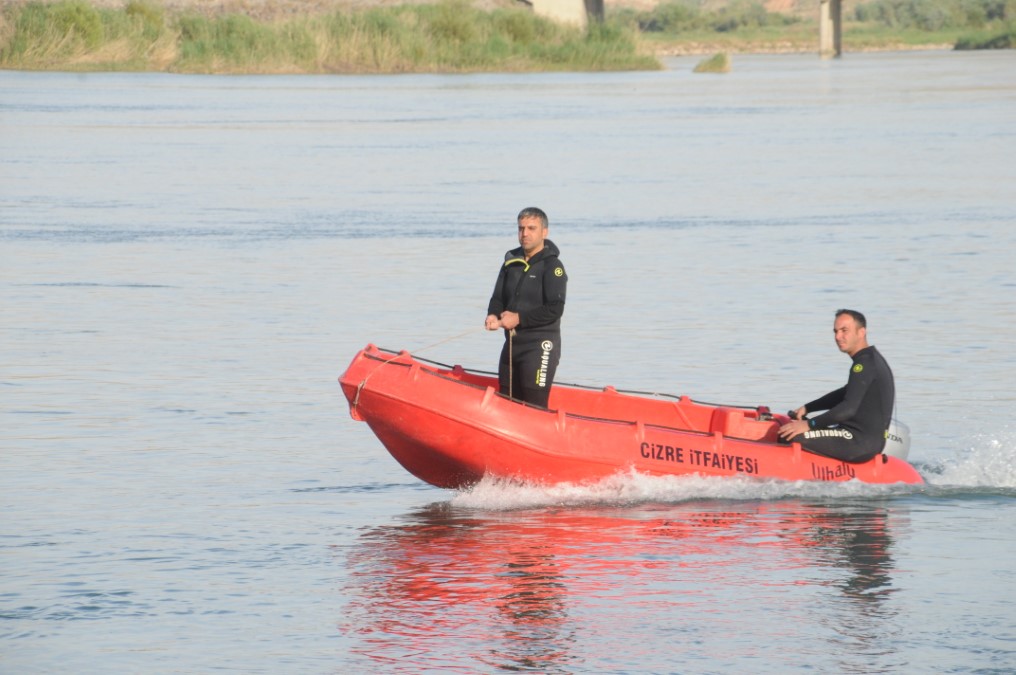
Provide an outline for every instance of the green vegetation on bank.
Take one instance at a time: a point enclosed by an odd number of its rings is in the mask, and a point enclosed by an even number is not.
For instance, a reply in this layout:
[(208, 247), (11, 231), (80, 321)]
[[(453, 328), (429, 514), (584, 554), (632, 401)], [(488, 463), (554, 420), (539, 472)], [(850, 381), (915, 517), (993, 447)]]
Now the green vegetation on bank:
[(956, 50), (1003, 49), (1016, 48), (1016, 25), (1011, 25), (1006, 29), (1000, 32), (979, 32), (960, 36), (955, 45)]
[[(646, 70), (661, 67), (653, 53), (733, 53), (757, 51), (809, 51), (817, 49), (817, 17), (770, 13), (756, 0), (735, 0), (707, 12), (700, 0), (664, 0), (650, 10), (618, 9), (585, 30), (559, 25), (520, 7), (483, 11), (462, 0), (356, 9), (262, 21), (245, 14), (212, 14), (169, 10), (151, 0), (130, 0), (121, 8), (96, 7), (85, 0), (60, 0), (48, 3), (7, 4), (0, 7), (0, 68), (66, 70), (148, 70), (181, 72), (270, 73), (378, 73), (419, 72)], [(1016, 0), (872, 0), (859, 4), (845, 20), (843, 42), (846, 50), (897, 48), (901, 46), (954, 45), (958, 49), (1010, 48), (1016, 45)]]
[(911, 34), (941, 32), (957, 35), (953, 42), (955, 49), (976, 49), (1011, 48), (1016, 45), (1016, 0), (875, 0), (855, 7), (854, 17), (857, 22), (885, 27), (886, 29)]
[[(817, 8), (814, 14), (790, 16), (766, 11), (761, 3), (753, 0), (733, 0), (719, 9), (705, 11), (697, 0), (665, 0), (649, 10), (619, 9), (608, 17), (610, 21), (637, 28), (644, 39), (656, 45), (659, 50), (679, 51), (691, 45), (697, 50), (758, 51), (770, 50), (789, 51), (817, 49)], [(999, 48), (1011, 46), (1016, 33), (1016, 0), (873, 0), (857, 4), (853, 12), (844, 14), (843, 42), (846, 50), (912, 46), (953, 44), (958, 48), (974, 48), (973, 44)]]
[(729, 56), (725, 53), (720, 53), (711, 57), (704, 59), (697, 64), (693, 70), (696, 73), (707, 73), (719, 74), (731, 72), (731, 62)]
[(635, 32), (609, 24), (593, 24), (587, 32), (539, 18), (525, 8), (480, 11), (461, 1), (397, 6), (261, 22), (242, 14), (208, 16), (195, 13), (173, 13), (143, 0), (132, 0), (122, 9), (98, 8), (81, 0), (65, 0), (53, 4), (31, 3), (5, 9), (0, 17), (0, 68), (79, 70), (159, 70), (177, 72), (276, 73), (371, 73), (572, 70), (657, 70), (661, 64), (649, 53), (639, 52)]

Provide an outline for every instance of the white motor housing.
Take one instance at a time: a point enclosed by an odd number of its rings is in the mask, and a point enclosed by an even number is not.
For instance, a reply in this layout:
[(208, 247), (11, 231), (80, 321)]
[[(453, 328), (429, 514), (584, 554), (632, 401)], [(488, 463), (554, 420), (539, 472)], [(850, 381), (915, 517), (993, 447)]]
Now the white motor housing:
[(910, 429), (905, 423), (893, 418), (890, 423), (887, 433), (886, 443), (883, 450), (883, 454), (906, 460), (908, 456), (910, 447)]

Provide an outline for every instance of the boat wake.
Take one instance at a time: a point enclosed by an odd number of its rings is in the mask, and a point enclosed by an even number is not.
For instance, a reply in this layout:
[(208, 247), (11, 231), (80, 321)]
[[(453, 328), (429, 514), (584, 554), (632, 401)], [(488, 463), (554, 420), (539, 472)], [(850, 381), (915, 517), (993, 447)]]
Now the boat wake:
[(831, 499), (874, 498), (922, 493), (934, 497), (988, 496), (992, 495), (1016, 497), (1016, 432), (1004, 429), (1000, 432), (982, 434), (972, 440), (972, 445), (943, 460), (914, 464), (927, 482), (926, 486), (869, 484), (856, 481), (834, 483), (807, 481), (794, 482), (736, 477), (680, 476), (650, 476), (631, 471), (620, 473), (595, 483), (543, 486), (524, 484), (487, 477), (471, 488), (457, 493), (451, 500), (452, 505), (464, 508), (493, 511), (504, 511), (551, 507), (630, 506), (648, 503), (677, 503), (706, 499), (738, 500)]
[(630, 506), (648, 503), (677, 503), (706, 499), (743, 500), (776, 500), (788, 498), (813, 499), (871, 497), (899, 494), (909, 494), (920, 490), (922, 486), (873, 484), (856, 481), (829, 483), (810, 481), (793, 482), (735, 477), (681, 476), (650, 476), (630, 471), (612, 476), (595, 483), (581, 485), (565, 483), (548, 486), (524, 484), (487, 477), (471, 488), (457, 493), (450, 502), (453, 506), (482, 510), (501, 511), (553, 507), (576, 507), (600, 505)]
[(953, 456), (937, 462), (924, 464), (915, 462), (915, 466), (931, 486), (938, 488), (976, 488), (1003, 493), (1010, 492), (1016, 497), (1016, 463), (1016, 432), (1006, 427), (997, 432), (979, 434), (973, 438), (969, 447), (960, 450)]

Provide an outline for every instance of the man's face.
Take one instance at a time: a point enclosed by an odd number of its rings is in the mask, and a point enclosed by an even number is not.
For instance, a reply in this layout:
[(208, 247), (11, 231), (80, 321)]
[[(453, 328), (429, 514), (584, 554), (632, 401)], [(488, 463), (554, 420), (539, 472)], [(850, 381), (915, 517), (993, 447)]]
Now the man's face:
[(851, 356), (862, 348), (865, 341), (866, 333), (866, 329), (858, 326), (854, 318), (848, 314), (842, 314), (835, 319), (834, 326), (834, 337), (839, 350)]
[(535, 217), (527, 217), (518, 221), (518, 240), (524, 251), (527, 255), (537, 252), (542, 248), (548, 232), (548, 228), (544, 228), (540, 219)]

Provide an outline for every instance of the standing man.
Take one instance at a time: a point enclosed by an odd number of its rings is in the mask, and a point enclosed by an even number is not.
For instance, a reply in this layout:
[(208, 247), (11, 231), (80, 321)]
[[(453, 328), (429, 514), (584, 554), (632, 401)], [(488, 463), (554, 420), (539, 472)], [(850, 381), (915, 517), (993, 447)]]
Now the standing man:
[[(842, 309), (835, 312), (834, 335), (838, 348), (852, 358), (852, 364), (846, 385), (799, 408), (790, 415), (795, 419), (779, 428), (779, 436), (785, 440), (799, 443), (808, 451), (850, 462), (864, 462), (878, 455), (884, 448), (894, 406), (895, 387), (893, 375), (886, 361), (874, 346), (869, 346), (866, 337), (866, 320), (863, 314), (854, 310)], [(805, 419), (806, 413), (823, 410), (828, 411), (812, 419)]]
[(561, 343), (560, 324), (566, 297), (567, 275), (558, 257), (560, 249), (548, 239), (549, 225), (547, 216), (540, 208), (530, 207), (522, 210), (517, 217), (519, 247), (506, 253), (489, 303), (485, 326), (490, 331), (503, 328), (506, 341), (501, 353), (498, 371), (500, 394), (538, 406), (547, 407), (550, 388), (560, 359)]

